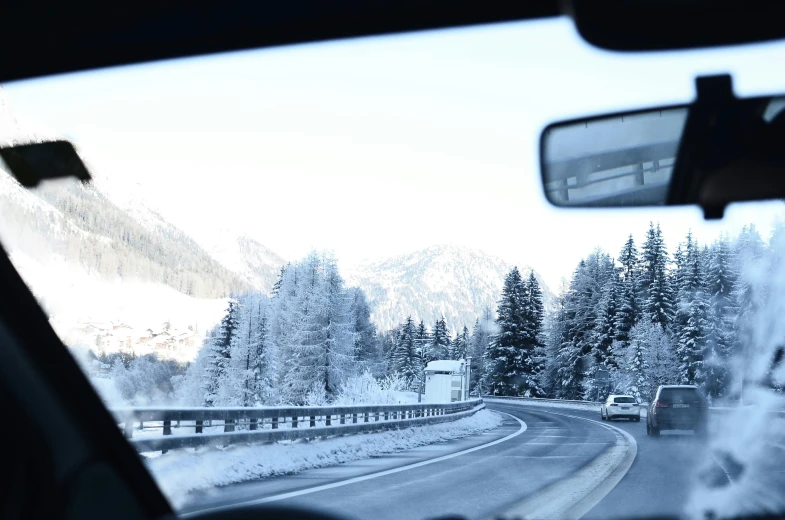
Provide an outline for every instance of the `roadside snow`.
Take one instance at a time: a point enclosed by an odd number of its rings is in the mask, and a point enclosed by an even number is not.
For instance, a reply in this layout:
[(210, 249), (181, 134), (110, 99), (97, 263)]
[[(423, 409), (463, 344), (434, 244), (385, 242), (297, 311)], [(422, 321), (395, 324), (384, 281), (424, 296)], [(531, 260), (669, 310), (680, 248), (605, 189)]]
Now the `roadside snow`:
[(268, 445), (235, 446), (224, 449), (209, 448), (171, 452), (163, 456), (145, 459), (148, 468), (174, 507), (178, 508), (185, 504), (188, 492), (260, 478), (296, 473), (308, 469), (330, 466), (450, 440), (494, 429), (502, 424), (502, 416), (489, 410), (482, 410), (471, 416), (454, 422), (306, 442), (298, 441)]
[(109, 378), (101, 378), (89, 377), (90, 382), (108, 408), (129, 406), (129, 403), (122, 397), (113, 380)]

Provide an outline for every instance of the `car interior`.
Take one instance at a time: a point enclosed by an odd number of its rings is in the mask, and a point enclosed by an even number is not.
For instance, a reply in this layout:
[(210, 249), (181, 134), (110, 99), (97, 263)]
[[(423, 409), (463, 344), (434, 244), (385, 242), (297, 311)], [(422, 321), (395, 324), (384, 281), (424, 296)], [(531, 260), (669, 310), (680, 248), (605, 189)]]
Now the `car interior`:
[[(376, 1), (199, 2), (145, 0), (132, 3), (46, 2), (10, 2), (0, 7), (3, 23), (0, 39), (5, 50), (0, 69), (0, 83), (49, 75), (230, 51), (499, 22), (568, 16), (587, 44), (612, 52), (645, 53), (757, 43), (785, 38), (785, 3), (756, 0), (637, 1), (541, 0), (514, 3), (495, 0)], [(639, 111), (599, 115), (589, 114), (583, 119), (555, 122), (543, 131), (540, 150), (543, 190), (550, 202), (569, 214), (572, 208), (689, 205), (700, 207), (707, 219), (721, 219), (727, 205), (735, 201), (785, 198), (785, 110), (767, 121), (764, 114), (777, 95), (745, 99), (735, 96), (730, 74), (695, 77), (695, 102), (679, 107), (641, 107)], [(168, 502), (78, 366), (52, 328), (37, 301), (5, 253), (0, 256), (0, 393), (9, 426), (1, 429), (3, 478), (0, 488), (0, 517), (10, 519), (93, 518), (164, 519), (177, 516)], [(577, 178), (559, 177), (558, 132), (579, 124), (591, 131), (593, 122), (674, 109), (683, 109), (680, 133), (668, 139), (671, 148), (656, 147), (664, 142), (634, 143), (667, 169), (666, 175), (630, 184), (601, 182), (606, 169), (632, 162), (627, 157), (603, 156), (604, 150), (588, 150), (583, 156), (570, 158)], [(88, 183), (91, 175), (68, 141), (2, 148), (0, 154), (17, 180), (27, 188), (54, 177), (72, 177)], [(315, 511), (258, 505), (194, 514), (190, 518), (216, 519), (331, 518)], [(584, 193), (574, 187), (583, 181), (600, 187)]]

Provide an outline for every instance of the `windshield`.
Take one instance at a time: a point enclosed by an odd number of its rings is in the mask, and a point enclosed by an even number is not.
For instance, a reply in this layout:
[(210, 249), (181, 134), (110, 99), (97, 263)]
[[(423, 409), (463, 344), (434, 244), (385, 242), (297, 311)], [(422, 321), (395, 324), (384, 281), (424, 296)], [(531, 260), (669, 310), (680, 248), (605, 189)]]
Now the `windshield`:
[[(242, 504), (301, 506), (345, 517), (418, 520), (437, 516), (558, 518), (723, 517), (785, 511), (785, 490), (781, 351), (785, 305), (785, 204), (779, 201), (731, 206), (721, 222), (706, 222), (697, 208), (602, 210), (557, 209), (546, 202), (538, 173), (538, 136), (549, 122), (599, 113), (692, 101), (695, 75), (731, 71), (739, 95), (762, 95), (785, 91), (784, 43), (681, 53), (610, 54), (585, 46), (566, 19), (545, 22), (505, 24), (226, 54), (18, 82), (0, 87), (0, 143), (66, 138), (72, 141), (94, 177), (89, 186), (67, 179), (24, 190), (6, 171), (0, 172), (0, 241), (61, 337), (174, 507), (182, 514)], [(653, 398), (661, 385), (696, 385), (709, 404), (704, 417), (688, 407), (657, 406)], [(690, 404), (695, 391), (665, 388), (662, 402)], [(649, 403), (645, 406), (602, 406), (616, 393), (615, 403)]]
[(690, 403), (700, 401), (701, 397), (697, 389), (692, 389), (663, 388), (660, 393), (660, 400), (662, 401), (676, 403)]

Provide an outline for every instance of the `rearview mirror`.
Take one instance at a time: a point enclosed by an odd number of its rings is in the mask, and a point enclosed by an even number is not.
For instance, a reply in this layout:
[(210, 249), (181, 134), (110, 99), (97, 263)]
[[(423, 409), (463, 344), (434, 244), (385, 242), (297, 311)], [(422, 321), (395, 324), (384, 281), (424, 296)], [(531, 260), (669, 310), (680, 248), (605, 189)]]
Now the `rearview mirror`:
[(542, 138), (543, 179), (548, 201), (561, 206), (627, 206), (664, 204), (688, 110), (686, 106), (604, 116), (560, 123), (547, 127)]
[(726, 205), (730, 202), (785, 198), (785, 97), (770, 96), (741, 99), (733, 97), (730, 77), (725, 75), (697, 79), (698, 98), (692, 104), (662, 107), (583, 118), (551, 124), (542, 132), (540, 146), (542, 180), (546, 198), (554, 205), (564, 207), (622, 207), (697, 204), (703, 208), (706, 218), (721, 218)]

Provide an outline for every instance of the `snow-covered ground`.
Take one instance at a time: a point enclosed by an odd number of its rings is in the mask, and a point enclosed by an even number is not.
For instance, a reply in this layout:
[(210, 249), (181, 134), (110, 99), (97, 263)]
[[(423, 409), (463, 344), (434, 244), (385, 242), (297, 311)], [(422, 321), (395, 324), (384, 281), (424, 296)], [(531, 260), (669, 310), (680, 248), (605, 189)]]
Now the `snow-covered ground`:
[[(80, 323), (90, 321), (116, 321), (143, 328), (150, 327), (154, 328), (167, 321), (177, 324), (193, 325), (202, 333), (215, 325), (221, 319), (227, 306), (227, 299), (200, 299), (185, 295), (165, 285), (132, 280), (105, 280), (92, 276), (83, 269), (60, 258), (52, 257), (44, 264), (19, 250), (12, 250), (10, 256), (15, 266), (48, 313), (54, 329), (67, 345), (74, 346), (83, 338), (72, 338), (69, 330)], [(183, 360), (191, 361), (201, 345), (182, 352)], [(148, 352), (138, 352), (139, 356)]]
[(113, 380), (107, 377), (90, 377), (89, 379), (92, 385), (108, 408), (117, 408), (129, 406), (129, 403), (122, 397)]
[(161, 456), (146, 459), (147, 466), (163, 491), (176, 509), (185, 502), (188, 492), (249, 480), (299, 472), (308, 469), (330, 466), (450, 440), (494, 429), (502, 424), (502, 416), (489, 410), (482, 410), (471, 416), (454, 422), (306, 442), (298, 441), (268, 445), (235, 446), (224, 449), (211, 448), (180, 450)]

